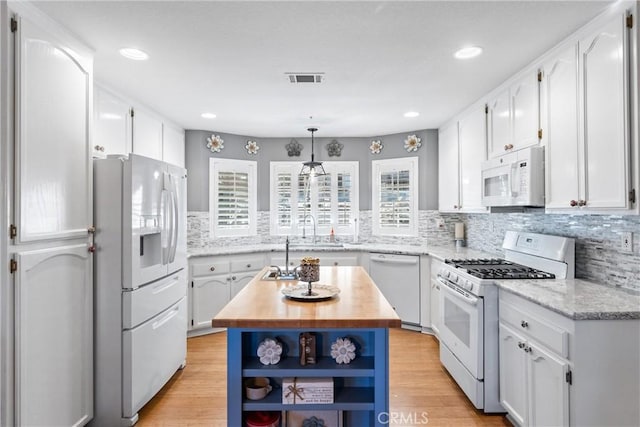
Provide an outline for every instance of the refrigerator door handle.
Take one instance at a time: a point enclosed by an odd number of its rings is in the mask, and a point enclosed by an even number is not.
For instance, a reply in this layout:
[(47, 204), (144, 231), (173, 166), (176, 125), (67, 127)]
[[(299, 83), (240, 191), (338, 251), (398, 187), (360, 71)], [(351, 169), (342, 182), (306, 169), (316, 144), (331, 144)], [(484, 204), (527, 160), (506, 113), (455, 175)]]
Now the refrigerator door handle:
[(170, 175), (171, 190), (172, 212), (171, 235), (170, 245), (169, 262), (174, 262), (177, 248), (179, 228), (179, 212), (177, 188), (176, 180), (176, 176)]
[(167, 190), (163, 189), (161, 193), (161, 209), (162, 217), (161, 240), (161, 259), (162, 265), (166, 265), (168, 263), (169, 241), (170, 237), (169, 228), (168, 207), (169, 199), (169, 193)]
[(164, 174), (162, 196), (162, 213), (163, 217), (162, 232), (162, 265), (168, 265), (169, 261), (170, 250), (172, 243), (173, 211), (170, 206), (172, 202), (170, 175), (165, 172)]

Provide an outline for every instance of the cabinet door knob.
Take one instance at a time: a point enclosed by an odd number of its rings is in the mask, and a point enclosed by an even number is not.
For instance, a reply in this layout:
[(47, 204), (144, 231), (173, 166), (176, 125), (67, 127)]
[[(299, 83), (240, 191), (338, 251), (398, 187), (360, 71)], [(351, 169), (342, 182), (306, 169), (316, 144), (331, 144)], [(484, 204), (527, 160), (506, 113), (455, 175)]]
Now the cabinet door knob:
[(338, 266), (339, 264), (336, 260), (333, 264), (334, 266)]
[(521, 327), (523, 328), (527, 328), (529, 326), (527, 321), (523, 320), (522, 322), (521, 320)]
[(572, 200), (569, 202), (570, 206), (574, 207), (578, 205), (578, 202), (576, 200)]
[(234, 280), (236, 280), (236, 276), (232, 276), (231, 279), (232, 280), (236, 281)]
[(581, 206), (585, 206), (587, 205), (587, 201), (585, 200), (579, 200), (578, 202), (578, 206), (583, 207)]
[(246, 266), (247, 268), (251, 268), (251, 264), (247, 264)]
[(88, 248), (88, 252), (93, 253), (95, 253), (96, 249), (96, 246), (94, 245), (90, 245)]
[(525, 343), (521, 342), (518, 342), (518, 346), (521, 350), (522, 349), (525, 347)]
[(93, 234), (97, 231), (96, 230), (95, 226), (91, 225), (93, 226), (89, 226), (87, 230), (89, 234)]
[(532, 352), (532, 348), (529, 346), (528, 346), (524, 348), (524, 350), (526, 353), (530, 353)]
[(213, 266), (212, 266), (210, 267), (210, 271), (213, 271), (211, 272), (215, 271), (215, 267)]
[(454, 209), (458, 209), (458, 205), (454, 205), (453, 207)]

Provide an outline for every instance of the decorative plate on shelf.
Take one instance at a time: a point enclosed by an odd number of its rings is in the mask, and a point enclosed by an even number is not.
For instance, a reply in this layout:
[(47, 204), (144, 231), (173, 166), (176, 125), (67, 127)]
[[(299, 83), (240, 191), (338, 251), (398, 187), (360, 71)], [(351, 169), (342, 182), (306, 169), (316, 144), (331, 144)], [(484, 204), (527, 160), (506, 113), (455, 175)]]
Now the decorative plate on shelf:
[(210, 149), (211, 152), (220, 152), (224, 147), (224, 142), (222, 138), (218, 135), (211, 135), (208, 139), (207, 137), (207, 142), (206, 147)]
[(309, 288), (307, 283), (301, 283), (293, 286), (287, 286), (282, 289), (282, 293), (288, 298), (293, 300), (313, 302), (331, 299), (340, 293), (340, 289), (336, 286), (323, 284), (313, 284), (311, 295), (309, 295)]
[(260, 343), (257, 352), (257, 356), (260, 358), (260, 362), (265, 365), (277, 364), (280, 360), (282, 352), (282, 346), (279, 342), (271, 338), (267, 338)]
[(349, 338), (338, 338), (331, 346), (331, 357), (339, 364), (347, 364), (351, 362), (356, 357), (355, 352), (356, 348)]

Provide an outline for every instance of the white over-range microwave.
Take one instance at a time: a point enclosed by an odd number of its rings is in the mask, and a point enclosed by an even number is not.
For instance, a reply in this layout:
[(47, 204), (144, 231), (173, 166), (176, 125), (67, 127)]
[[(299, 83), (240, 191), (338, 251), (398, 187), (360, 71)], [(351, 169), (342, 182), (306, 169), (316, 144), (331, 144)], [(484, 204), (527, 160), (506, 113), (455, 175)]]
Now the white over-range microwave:
[(543, 147), (535, 146), (509, 153), (482, 163), (482, 205), (489, 207), (501, 207), (514, 206), (529, 207), (544, 206), (544, 154)]

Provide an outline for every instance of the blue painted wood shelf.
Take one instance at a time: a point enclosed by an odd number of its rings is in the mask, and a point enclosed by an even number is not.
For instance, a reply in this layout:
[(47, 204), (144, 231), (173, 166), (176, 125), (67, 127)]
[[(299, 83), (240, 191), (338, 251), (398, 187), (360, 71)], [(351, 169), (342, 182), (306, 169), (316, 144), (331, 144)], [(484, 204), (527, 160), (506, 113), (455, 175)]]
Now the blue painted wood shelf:
[(370, 356), (363, 356), (355, 359), (348, 364), (337, 364), (333, 358), (329, 357), (322, 357), (318, 358), (317, 363), (312, 365), (301, 366), (298, 358), (291, 357), (281, 360), (277, 365), (264, 365), (260, 362), (258, 357), (245, 358), (242, 373), (244, 377), (270, 376), (285, 377), (308, 377), (312, 376), (333, 377), (373, 377), (375, 372), (374, 367), (374, 357)]

